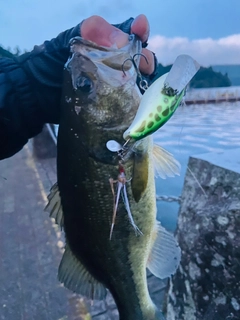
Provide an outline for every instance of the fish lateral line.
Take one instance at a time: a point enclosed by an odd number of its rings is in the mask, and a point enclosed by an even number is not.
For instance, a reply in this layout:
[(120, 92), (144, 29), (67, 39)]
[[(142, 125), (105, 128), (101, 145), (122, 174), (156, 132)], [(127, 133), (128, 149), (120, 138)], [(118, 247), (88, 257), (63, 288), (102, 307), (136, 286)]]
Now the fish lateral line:
[[(132, 177), (128, 180), (127, 180), (124, 167), (120, 160), (119, 162), (119, 166), (118, 170), (119, 170), (118, 178), (115, 180), (112, 178), (109, 179), (109, 184), (110, 182), (111, 189), (113, 196), (113, 213), (111, 226), (109, 239), (111, 240), (116, 219), (118, 207), (119, 203), (120, 195), (122, 195), (124, 205), (127, 212), (130, 223), (135, 231), (136, 235), (144, 235), (141, 231), (137, 226), (134, 221), (131, 211), (126, 188), (126, 184), (131, 181)], [(116, 194), (114, 188), (114, 184), (116, 184)]]

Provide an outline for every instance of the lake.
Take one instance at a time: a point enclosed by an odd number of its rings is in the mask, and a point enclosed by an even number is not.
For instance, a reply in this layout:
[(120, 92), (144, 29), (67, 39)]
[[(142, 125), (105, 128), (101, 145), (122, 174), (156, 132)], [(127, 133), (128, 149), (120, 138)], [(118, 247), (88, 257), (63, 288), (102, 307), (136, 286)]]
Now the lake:
[[(156, 190), (158, 195), (176, 196), (180, 196), (182, 189), (189, 156), (203, 153), (214, 152), (221, 152), (226, 150), (240, 147), (240, 102), (224, 102), (216, 104), (198, 104), (179, 107), (171, 119), (160, 129), (154, 135), (155, 142), (163, 147), (168, 151), (172, 153), (182, 166), (181, 173), (179, 177), (163, 179), (159, 178), (156, 179)], [(174, 231), (176, 227), (179, 206), (177, 202), (171, 202), (157, 201), (158, 214), (158, 218), (167, 229)]]

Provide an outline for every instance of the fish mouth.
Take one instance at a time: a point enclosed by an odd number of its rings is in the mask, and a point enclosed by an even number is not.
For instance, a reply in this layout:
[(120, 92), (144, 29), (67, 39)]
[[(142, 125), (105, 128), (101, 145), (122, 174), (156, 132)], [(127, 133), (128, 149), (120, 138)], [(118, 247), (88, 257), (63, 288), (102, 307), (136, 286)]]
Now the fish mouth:
[(114, 90), (118, 89), (121, 87), (129, 87), (132, 82), (136, 83), (142, 47), (142, 43), (138, 37), (134, 35), (129, 35), (127, 44), (121, 48), (101, 46), (91, 41), (79, 37), (75, 37), (70, 40), (70, 55), (68, 60), (65, 65), (65, 69), (68, 70), (71, 75), (73, 88), (83, 97), (92, 99), (92, 100), (96, 99), (97, 94), (108, 95), (110, 86)]
[(122, 48), (118, 48), (116, 45), (109, 47), (99, 45), (94, 42), (90, 40), (87, 40), (79, 36), (70, 39), (69, 43), (71, 47), (75, 45), (82, 45), (86, 50), (87, 51), (91, 51), (94, 49), (105, 52), (112, 52), (117, 53), (120, 51), (127, 51), (126, 48), (131, 47), (139, 47), (139, 49), (133, 48), (133, 51), (137, 52), (141, 51), (142, 46), (140, 38), (136, 35), (132, 34), (128, 36), (128, 43), (124, 46)]
[(112, 47), (109, 47), (101, 46), (94, 42), (90, 40), (87, 40), (79, 36), (77, 36), (70, 39), (69, 43), (71, 47), (75, 45), (81, 45), (85, 46), (89, 48), (89, 50), (96, 49), (102, 51), (110, 51)]
[[(128, 57), (134, 57), (134, 62), (138, 67), (140, 59), (140, 55), (142, 48), (142, 44), (140, 39), (138, 36), (131, 34), (133, 35), (129, 35), (127, 44), (121, 48), (117, 48), (117, 46), (107, 47), (99, 45), (89, 40), (84, 39), (81, 37), (75, 37), (70, 40), (70, 51), (72, 54), (76, 53), (80, 53), (81, 55), (86, 57), (94, 63), (94, 61), (101, 61), (101, 63), (113, 69), (118, 70), (128, 71), (132, 67), (132, 63)], [(66, 65), (69, 63), (67, 61)]]

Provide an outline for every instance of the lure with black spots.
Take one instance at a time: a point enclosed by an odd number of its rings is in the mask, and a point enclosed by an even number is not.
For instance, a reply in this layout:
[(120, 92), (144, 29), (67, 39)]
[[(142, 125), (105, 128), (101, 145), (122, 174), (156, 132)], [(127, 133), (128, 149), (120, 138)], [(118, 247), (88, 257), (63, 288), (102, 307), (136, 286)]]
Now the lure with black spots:
[(125, 140), (132, 139), (136, 141), (144, 138), (147, 136), (152, 134), (164, 125), (172, 116), (180, 104), (184, 96), (186, 88), (189, 82), (200, 68), (198, 63), (188, 55), (179, 55), (171, 68), (170, 72), (165, 74), (159, 78), (147, 89), (142, 98), (136, 116), (128, 129), (124, 132), (123, 136)]

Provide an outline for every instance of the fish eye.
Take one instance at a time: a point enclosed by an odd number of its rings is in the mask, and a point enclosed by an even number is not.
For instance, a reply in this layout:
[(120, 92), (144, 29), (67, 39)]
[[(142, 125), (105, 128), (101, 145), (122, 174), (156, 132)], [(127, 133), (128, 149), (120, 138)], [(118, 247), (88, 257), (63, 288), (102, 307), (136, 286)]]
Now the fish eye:
[(78, 77), (76, 81), (76, 85), (77, 89), (78, 89), (85, 93), (89, 93), (92, 89), (92, 85), (93, 85), (91, 80), (89, 78), (81, 76), (82, 77)]

